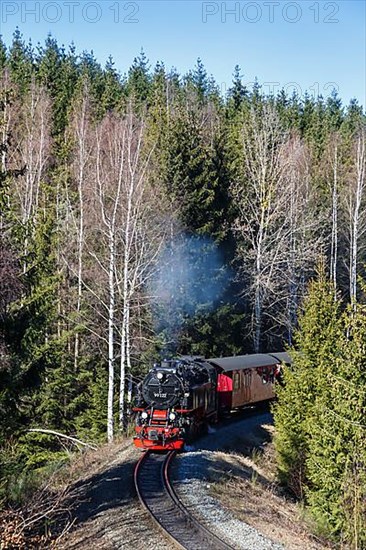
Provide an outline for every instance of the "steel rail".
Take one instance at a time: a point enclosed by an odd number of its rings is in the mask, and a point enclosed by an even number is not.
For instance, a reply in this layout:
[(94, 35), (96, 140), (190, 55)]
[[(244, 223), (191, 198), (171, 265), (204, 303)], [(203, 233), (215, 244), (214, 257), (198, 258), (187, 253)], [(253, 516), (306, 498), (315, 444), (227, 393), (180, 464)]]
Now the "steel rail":
[(182, 503), (176, 493), (169, 479), (169, 467), (176, 452), (172, 451), (165, 455), (159, 454), (152, 454), (151, 451), (146, 451), (136, 465), (134, 473), (135, 486), (140, 501), (156, 524), (177, 548), (185, 550), (234, 550), (231, 546), (225, 543), (203, 525), (187, 509)]

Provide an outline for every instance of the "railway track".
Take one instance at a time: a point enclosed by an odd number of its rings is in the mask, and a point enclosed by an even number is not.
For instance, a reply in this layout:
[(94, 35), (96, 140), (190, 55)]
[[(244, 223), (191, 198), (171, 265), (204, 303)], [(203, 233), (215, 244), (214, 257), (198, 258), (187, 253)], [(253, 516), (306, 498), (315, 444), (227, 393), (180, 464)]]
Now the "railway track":
[(169, 480), (169, 466), (176, 452), (172, 451), (167, 454), (153, 454), (147, 450), (141, 457), (135, 468), (134, 477), (137, 494), (142, 504), (147, 510), (157, 525), (177, 548), (188, 550), (233, 550), (231, 546), (227, 545), (198, 521), (181, 502), (175, 492)]

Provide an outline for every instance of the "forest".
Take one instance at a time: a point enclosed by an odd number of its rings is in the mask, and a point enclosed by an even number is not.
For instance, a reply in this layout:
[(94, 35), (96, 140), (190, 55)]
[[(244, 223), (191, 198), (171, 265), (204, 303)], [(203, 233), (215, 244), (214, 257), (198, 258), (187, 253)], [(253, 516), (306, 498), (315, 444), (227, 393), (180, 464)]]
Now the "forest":
[(26, 479), (44, 476), (52, 464), (65, 460), (68, 455), (56, 437), (30, 429), (53, 430), (92, 443), (110, 441), (127, 428), (131, 390), (154, 360), (167, 355), (198, 354), (210, 357), (292, 348), (295, 357), (294, 368), (288, 372), (275, 411), (279, 468), (282, 480), (298, 498), (305, 499), (319, 525), (330, 538), (366, 548), (366, 448), (364, 418), (366, 407), (366, 330), (365, 293), (366, 231), (366, 116), (355, 98), (346, 106), (334, 90), (327, 98), (308, 95), (264, 94), (258, 81), (248, 90), (239, 66), (234, 67), (232, 83), (225, 97), (201, 60), (184, 76), (160, 62), (153, 68), (142, 50), (125, 74), (119, 74), (111, 56), (103, 68), (92, 52), (78, 52), (73, 44), (66, 48), (49, 35), (43, 45), (26, 44), (17, 29), (10, 45), (0, 42), (0, 227), (0, 504), (18, 502)]

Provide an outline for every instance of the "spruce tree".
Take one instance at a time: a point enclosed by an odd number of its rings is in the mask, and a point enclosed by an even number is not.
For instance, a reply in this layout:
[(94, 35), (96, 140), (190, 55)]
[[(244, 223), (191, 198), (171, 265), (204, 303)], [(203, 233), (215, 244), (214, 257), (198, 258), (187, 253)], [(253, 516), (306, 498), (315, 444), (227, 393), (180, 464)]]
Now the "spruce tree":
[(13, 36), (13, 41), (9, 52), (7, 64), (9, 68), (12, 80), (16, 86), (18, 92), (21, 97), (27, 92), (30, 86), (32, 77), (34, 73), (34, 69), (33, 65), (34, 59), (33, 53), (31, 45), (27, 46), (25, 44), (21, 33), (18, 28), (17, 28)]
[(103, 115), (107, 112), (111, 112), (115, 109), (121, 109), (123, 102), (124, 90), (120, 76), (117, 71), (112, 56), (109, 56), (103, 72), (103, 80), (104, 88), (100, 103), (99, 116)]
[(143, 107), (149, 96), (151, 83), (150, 67), (149, 62), (144, 51), (142, 49), (139, 56), (135, 57), (132, 65), (128, 72), (127, 85), (127, 95), (141, 108)]
[(366, 308), (359, 303), (347, 309), (343, 316), (343, 329), (333, 347), (324, 358), (322, 371), (323, 381), (314, 404), (314, 412), (309, 425), (311, 436), (309, 440), (309, 456), (307, 462), (309, 485), (307, 491), (307, 499), (312, 513), (320, 529), (334, 538), (340, 538), (353, 548), (364, 548), (366, 543), (366, 426), (365, 418), (366, 406)]
[(180, 204), (181, 218), (186, 228), (200, 234), (213, 234), (220, 229), (215, 219), (217, 212), (214, 207), (219, 187), (218, 175), (213, 160), (213, 151), (208, 145), (202, 132), (197, 116), (193, 111), (187, 114), (182, 113), (171, 124), (169, 134), (169, 142), (167, 180), (168, 192), (172, 194), (175, 199)]
[(59, 158), (62, 148), (63, 134), (67, 124), (68, 112), (70, 105), (76, 86), (78, 77), (77, 58), (75, 51), (75, 47), (71, 45), (67, 53), (64, 46), (59, 46), (56, 40), (49, 34), (43, 46), (38, 48), (37, 71), (37, 78), (40, 83), (48, 92), (53, 101), (53, 124), (52, 133), (56, 140), (57, 146), (56, 153)]
[(228, 92), (228, 110), (234, 113), (239, 111), (241, 107), (244, 100), (248, 98), (249, 93), (247, 89), (242, 82), (243, 76), (239, 65), (236, 65), (234, 69), (232, 85)]
[(0, 71), (4, 71), (5, 68), (7, 64), (7, 49), (5, 44), (2, 38), (2, 36), (0, 36)]
[(326, 277), (324, 265), (321, 265), (318, 272), (318, 278), (310, 283), (308, 294), (303, 305), (303, 310), (299, 320), (299, 327), (294, 336), (294, 348), (290, 349), (290, 354), (293, 362), (290, 368), (284, 369), (284, 386), (278, 389), (278, 402), (274, 409), (276, 431), (275, 444), (278, 461), (279, 479), (298, 497), (303, 498), (305, 489), (308, 483), (307, 461), (309, 456), (309, 449), (312, 421), (315, 413), (314, 404), (322, 389), (324, 382), (324, 370), (326, 363), (333, 354), (341, 334), (340, 319), (340, 304), (338, 300), (334, 300), (334, 290)]
[(341, 99), (338, 95), (336, 90), (333, 88), (331, 95), (327, 98), (326, 105), (326, 119), (327, 133), (333, 132), (339, 130), (343, 122), (344, 118), (343, 108)]

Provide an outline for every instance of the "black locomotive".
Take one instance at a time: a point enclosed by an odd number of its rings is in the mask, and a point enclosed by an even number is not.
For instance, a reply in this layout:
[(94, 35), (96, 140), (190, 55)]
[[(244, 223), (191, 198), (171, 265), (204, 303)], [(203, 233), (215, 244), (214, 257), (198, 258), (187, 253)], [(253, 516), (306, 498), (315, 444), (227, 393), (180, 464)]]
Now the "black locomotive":
[[(207, 419), (215, 420), (217, 413), (217, 388), (218, 374), (216, 368), (202, 358), (185, 357), (178, 360), (167, 360), (155, 365), (146, 376), (140, 387), (136, 405), (134, 411), (138, 413), (136, 431), (135, 444), (140, 447), (147, 447), (151, 446), (156, 449), (161, 445), (165, 449), (169, 448), (180, 449), (189, 436), (194, 436)], [(149, 445), (150, 440), (153, 444)]]

